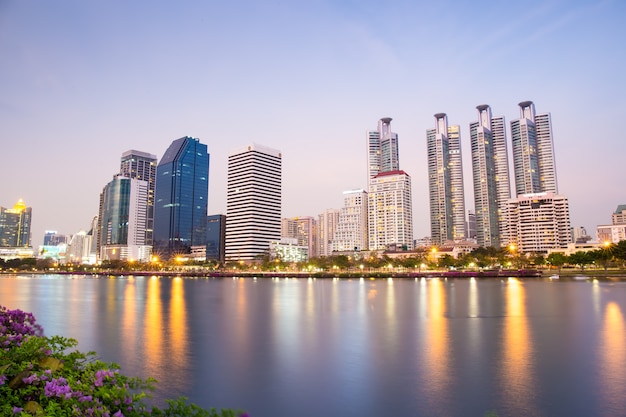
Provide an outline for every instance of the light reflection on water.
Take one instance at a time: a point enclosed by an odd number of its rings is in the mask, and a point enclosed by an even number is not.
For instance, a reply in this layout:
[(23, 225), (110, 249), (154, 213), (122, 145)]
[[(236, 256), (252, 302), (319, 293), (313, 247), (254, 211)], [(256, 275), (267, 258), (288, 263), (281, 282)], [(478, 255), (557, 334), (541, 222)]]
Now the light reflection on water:
[(153, 376), (160, 380), (158, 396), (186, 395), (199, 405), (247, 409), (253, 417), (293, 415), (304, 416), (334, 415), (368, 417), (387, 415), (436, 416), (481, 416), (494, 409), (500, 417), (522, 415), (615, 416), (626, 411), (626, 282), (510, 280), (381, 279), (375, 280), (273, 279), (196, 279), (153, 277), (104, 278), (47, 276), (1, 276), (0, 281), (0, 304), (33, 312), (48, 333), (77, 338), (83, 351), (96, 350), (104, 361), (118, 362), (128, 375)]

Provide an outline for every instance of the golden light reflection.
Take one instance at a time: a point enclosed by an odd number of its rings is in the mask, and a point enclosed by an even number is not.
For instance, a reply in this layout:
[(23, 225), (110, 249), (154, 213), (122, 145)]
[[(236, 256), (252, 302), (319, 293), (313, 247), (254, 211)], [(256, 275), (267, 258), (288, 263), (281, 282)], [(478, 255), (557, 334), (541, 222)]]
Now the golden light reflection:
[(604, 397), (604, 401), (608, 410), (612, 410), (617, 414), (623, 412), (624, 399), (623, 395), (626, 388), (626, 331), (623, 314), (618, 304), (614, 302), (609, 302), (606, 306), (604, 316), (604, 320), (602, 352), (602, 364), (601, 368), (603, 385), (601, 391)]
[[(123, 304), (124, 304), (124, 313), (122, 317), (122, 328), (124, 333), (127, 332), (134, 335), (136, 334), (136, 328), (137, 324), (136, 315), (136, 296), (135, 294), (136, 290), (134, 278), (130, 277), (125, 287)], [(137, 349), (137, 337), (124, 337), (125, 347), (124, 352), (135, 352)]]
[(446, 312), (446, 294), (444, 282), (438, 279), (429, 280), (428, 287), (428, 297), (423, 301), (427, 302), (427, 342), (425, 346), (427, 376), (426, 381), (428, 381), (427, 388), (429, 394), (428, 397), (434, 406), (440, 407), (441, 405), (446, 403), (446, 399), (449, 394), (449, 386), (451, 378), (449, 371), (449, 344), (448, 323), (445, 316)]
[(149, 280), (147, 286), (145, 327), (144, 331), (145, 349), (146, 361), (150, 374), (154, 375), (164, 360), (163, 353), (163, 319), (162, 314), (163, 308), (161, 302), (160, 287), (161, 283), (159, 277), (153, 276)]
[(169, 320), (172, 347), (173, 361), (179, 368), (186, 364), (186, 353), (188, 348), (187, 344), (188, 338), (187, 331), (186, 310), (183, 278), (177, 277), (172, 280), (172, 294), (170, 302), (170, 322)]
[(535, 390), (532, 359), (533, 353), (533, 344), (529, 329), (525, 300), (525, 288), (520, 280), (513, 278), (508, 279), (505, 291), (505, 311), (503, 343), (503, 350), (501, 384), (510, 402), (519, 410), (523, 410), (534, 404)]

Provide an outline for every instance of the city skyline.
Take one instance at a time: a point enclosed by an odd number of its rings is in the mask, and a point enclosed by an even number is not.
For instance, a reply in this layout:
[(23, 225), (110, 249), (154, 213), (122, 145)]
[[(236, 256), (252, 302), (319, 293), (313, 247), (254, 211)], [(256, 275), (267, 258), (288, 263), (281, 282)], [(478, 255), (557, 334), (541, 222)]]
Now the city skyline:
[[(228, 149), (254, 141), (283, 151), (283, 217), (316, 216), (328, 208), (341, 209), (343, 190), (365, 188), (363, 134), (379, 118), (390, 116), (401, 140), (402, 168), (412, 175), (414, 238), (430, 235), (425, 130), (432, 127), (432, 114), (443, 112), (461, 128), (466, 210), (473, 210), (468, 126), (475, 118), (475, 107), (485, 102), (508, 122), (519, 118), (518, 102), (531, 99), (541, 111), (551, 112), (560, 193), (568, 197), (573, 226), (585, 226), (592, 234), (597, 225), (610, 223), (609, 213), (625, 201), (617, 169), (624, 146), (618, 121), (625, 110), (625, 86), (619, 73), (626, 56), (619, 43), (626, 35), (620, 21), (626, 10), (621, 2), (551, 2), (526, 8), (497, 4), (485, 11), (458, 1), (429, 6), (392, 2), (380, 9), (375, 3), (298, 5), (282, 6), (268, 4), (208, 5), (193, 2), (183, 6), (148, 7), (148, 3), (97, 5), (63, 1), (54, 5), (7, 2), (0, 7), (0, 51), (11, 65), (0, 68), (0, 136), (4, 158), (0, 171), (0, 195), (7, 206), (21, 198), (33, 209), (32, 238), (34, 247), (41, 243), (45, 229), (69, 235), (88, 228), (98, 209), (98, 194), (109, 179), (121, 153), (132, 148), (160, 156), (172, 139), (187, 134), (201, 139), (211, 149), (208, 214), (226, 213), (226, 164)], [(442, 67), (423, 64), (443, 50), (454, 56), (459, 65)], [(533, 59), (542, 65), (512, 66), (522, 49), (533, 49)], [(442, 36), (434, 16), (445, 16), (448, 23)], [(25, 145), (31, 153), (21, 159)], [(182, 30), (164, 32), (165, 26)], [(394, 24), (380, 26), (381, 19)]]

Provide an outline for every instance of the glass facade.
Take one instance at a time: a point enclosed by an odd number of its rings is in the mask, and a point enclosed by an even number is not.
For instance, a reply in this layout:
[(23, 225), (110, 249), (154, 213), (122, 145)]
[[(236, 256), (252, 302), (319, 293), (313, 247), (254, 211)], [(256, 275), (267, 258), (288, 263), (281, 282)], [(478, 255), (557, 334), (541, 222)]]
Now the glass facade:
[(207, 217), (207, 232), (206, 255), (206, 260), (214, 260), (220, 262), (224, 262), (225, 231), (226, 221), (226, 215), (211, 215)]
[(165, 258), (178, 254), (190, 254), (192, 246), (205, 246), (207, 238), (206, 231), (208, 192), (209, 158), (206, 145), (200, 143), (197, 138), (183, 137), (174, 141), (166, 151), (157, 167), (156, 174), (156, 190), (154, 224), (154, 253)]

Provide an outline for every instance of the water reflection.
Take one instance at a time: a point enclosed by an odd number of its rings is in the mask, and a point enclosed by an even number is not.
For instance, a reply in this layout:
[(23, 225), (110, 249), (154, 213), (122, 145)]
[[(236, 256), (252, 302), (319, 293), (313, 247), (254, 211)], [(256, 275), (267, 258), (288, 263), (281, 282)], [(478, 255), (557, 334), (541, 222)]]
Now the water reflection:
[(502, 351), (501, 382), (508, 400), (516, 411), (529, 416), (537, 415), (536, 411), (533, 406), (536, 393), (532, 367), (533, 361), (533, 344), (529, 329), (526, 308), (525, 289), (523, 284), (519, 279), (509, 278), (505, 290), (505, 309), (504, 331)]
[(451, 378), (449, 353), (448, 320), (446, 316), (446, 288), (443, 280), (433, 279), (428, 282), (427, 289), (427, 295), (423, 294), (422, 300), (426, 303), (427, 308), (426, 335), (426, 343), (424, 347), (425, 385), (429, 407), (433, 410), (437, 410), (437, 415), (446, 415), (445, 409), (450, 394), (448, 390)]
[(615, 302), (609, 302), (606, 306), (604, 318), (603, 341), (601, 356), (602, 363), (601, 368), (602, 379), (606, 382), (602, 393), (605, 407), (607, 410), (607, 415), (618, 415), (624, 412), (624, 394), (626, 391), (626, 332), (623, 314), (619, 305)]

